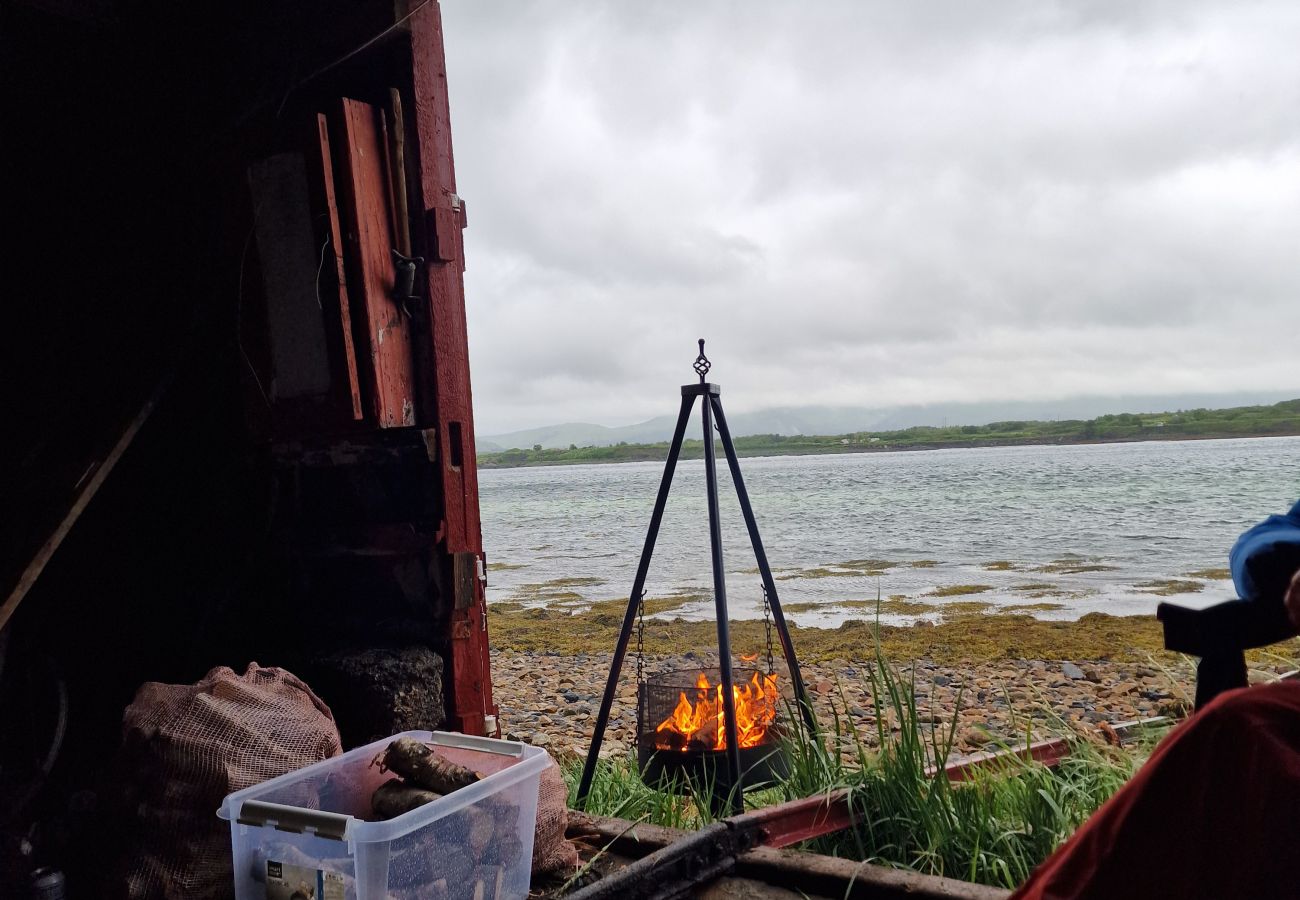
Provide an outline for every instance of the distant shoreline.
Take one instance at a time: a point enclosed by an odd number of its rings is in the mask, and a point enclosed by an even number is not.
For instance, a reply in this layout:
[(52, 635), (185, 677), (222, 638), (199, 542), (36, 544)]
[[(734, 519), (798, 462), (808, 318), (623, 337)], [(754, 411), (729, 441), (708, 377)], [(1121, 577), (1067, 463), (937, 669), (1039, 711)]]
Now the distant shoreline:
[[(1293, 427), (1280, 431), (1216, 434), (1147, 433), (1138, 436), (1091, 439), (1050, 436), (1015, 438), (990, 438), (969, 440), (927, 441), (838, 445), (829, 443), (770, 447), (737, 447), (737, 456), (743, 458), (784, 457), (818, 455), (868, 454), (874, 453), (1030, 446), (1077, 446), (1133, 443), (1295, 437), (1300, 436), (1300, 422)], [(538, 458), (504, 461), (499, 458), (513, 451), (501, 451), (478, 454), (479, 469), (496, 469), (530, 467), (647, 462), (663, 462), (667, 453), (667, 441), (662, 445), (624, 445), (625, 452), (616, 456)], [(682, 459), (703, 459), (703, 441), (693, 441), (683, 445)], [(582, 450), (600, 450), (613, 448), (578, 448)]]

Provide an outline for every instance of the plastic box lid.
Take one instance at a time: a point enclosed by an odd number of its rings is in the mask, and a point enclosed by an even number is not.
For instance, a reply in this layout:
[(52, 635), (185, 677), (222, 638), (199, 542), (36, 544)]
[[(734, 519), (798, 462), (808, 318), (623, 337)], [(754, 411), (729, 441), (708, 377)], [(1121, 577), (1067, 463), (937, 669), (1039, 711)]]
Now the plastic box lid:
[[(353, 843), (374, 843), (396, 840), (443, 817), (458, 812), (528, 778), (537, 778), (551, 761), (545, 749), (516, 742), (445, 732), (406, 731), (227, 795), (217, 814), (223, 820), (295, 833), (308, 833)], [(371, 821), (341, 810), (313, 809), (277, 802), (273, 799), (308, 781), (323, 782), (351, 767), (366, 766), (395, 739), (406, 736), (451, 751), (448, 755), (486, 775), (480, 781), (387, 821)]]

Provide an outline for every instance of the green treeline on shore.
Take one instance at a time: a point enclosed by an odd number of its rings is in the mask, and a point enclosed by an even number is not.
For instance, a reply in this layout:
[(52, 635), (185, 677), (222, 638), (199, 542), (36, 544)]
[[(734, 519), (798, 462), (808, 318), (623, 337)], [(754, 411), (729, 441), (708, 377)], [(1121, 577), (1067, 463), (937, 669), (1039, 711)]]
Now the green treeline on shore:
[[(921, 426), (895, 431), (861, 432), (830, 436), (765, 434), (735, 438), (738, 456), (746, 457), (1047, 444), (1063, 444), (1300, 435), (1300, 398), (1265, 406), (1250, 406), (1216, 410), (1198, 409), (1178, 412), (1104, 415), (1091, 420), (1033, 421), (1009, 421), (978, 425), (939, 427)], [(660, 442), (560, 449), (516, 449), (478, 454), (478, 466), (485, 468), (612, 462), (661, 461), (667, 456), (669, 442)], [(690, 438), (683, 443), (682, 458), (697, 459), (703, 456), (703, 440)]]

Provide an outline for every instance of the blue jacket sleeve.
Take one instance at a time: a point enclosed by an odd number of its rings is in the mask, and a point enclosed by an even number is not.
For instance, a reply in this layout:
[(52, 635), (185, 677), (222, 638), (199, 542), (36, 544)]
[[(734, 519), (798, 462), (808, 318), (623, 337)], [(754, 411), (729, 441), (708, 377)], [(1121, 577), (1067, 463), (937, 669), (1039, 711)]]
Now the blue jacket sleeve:
[(1236, 589), (1240, 597), (1247, 600), (1281, 602), (1292, 577), (1300, 567), (1300, 500), (1284, 515), (1273, 515), (1243, 533), (1234, 544), (1229, 557), (1231, 572)]

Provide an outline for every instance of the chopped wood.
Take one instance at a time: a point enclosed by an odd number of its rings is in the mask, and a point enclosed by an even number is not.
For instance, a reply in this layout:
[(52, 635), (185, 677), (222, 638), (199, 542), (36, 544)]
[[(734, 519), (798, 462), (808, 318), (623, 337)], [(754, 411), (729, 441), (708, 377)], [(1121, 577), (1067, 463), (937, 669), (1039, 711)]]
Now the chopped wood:
[(496, 834), (495, 819), (474, 805), (465, 810), (468, 827), (467, 831), (466, 844), (472, 856), (477, 860), (482, 860), (488, 848), (492, 843)]
[(376, 760), (383, 771), (393, 771), (409, 784), (442, 794), (447, 794), (480, 781), (480, 775), (461, 765), (438, 755), (433, 749), (425, 744), (408, 737), (395, 739)]
[(479, 868), (475, 874), (474, 899), (479, 900), (499, 900), (504, 897), (503, 891), (504, 869), (499, 866), (485, 866)]
[(380, 820), (391, 819), (441, 798), (442, 794), (409, 785), (396, 778), (389, 780), (374, 791), (371, 801), (372, 812)]

